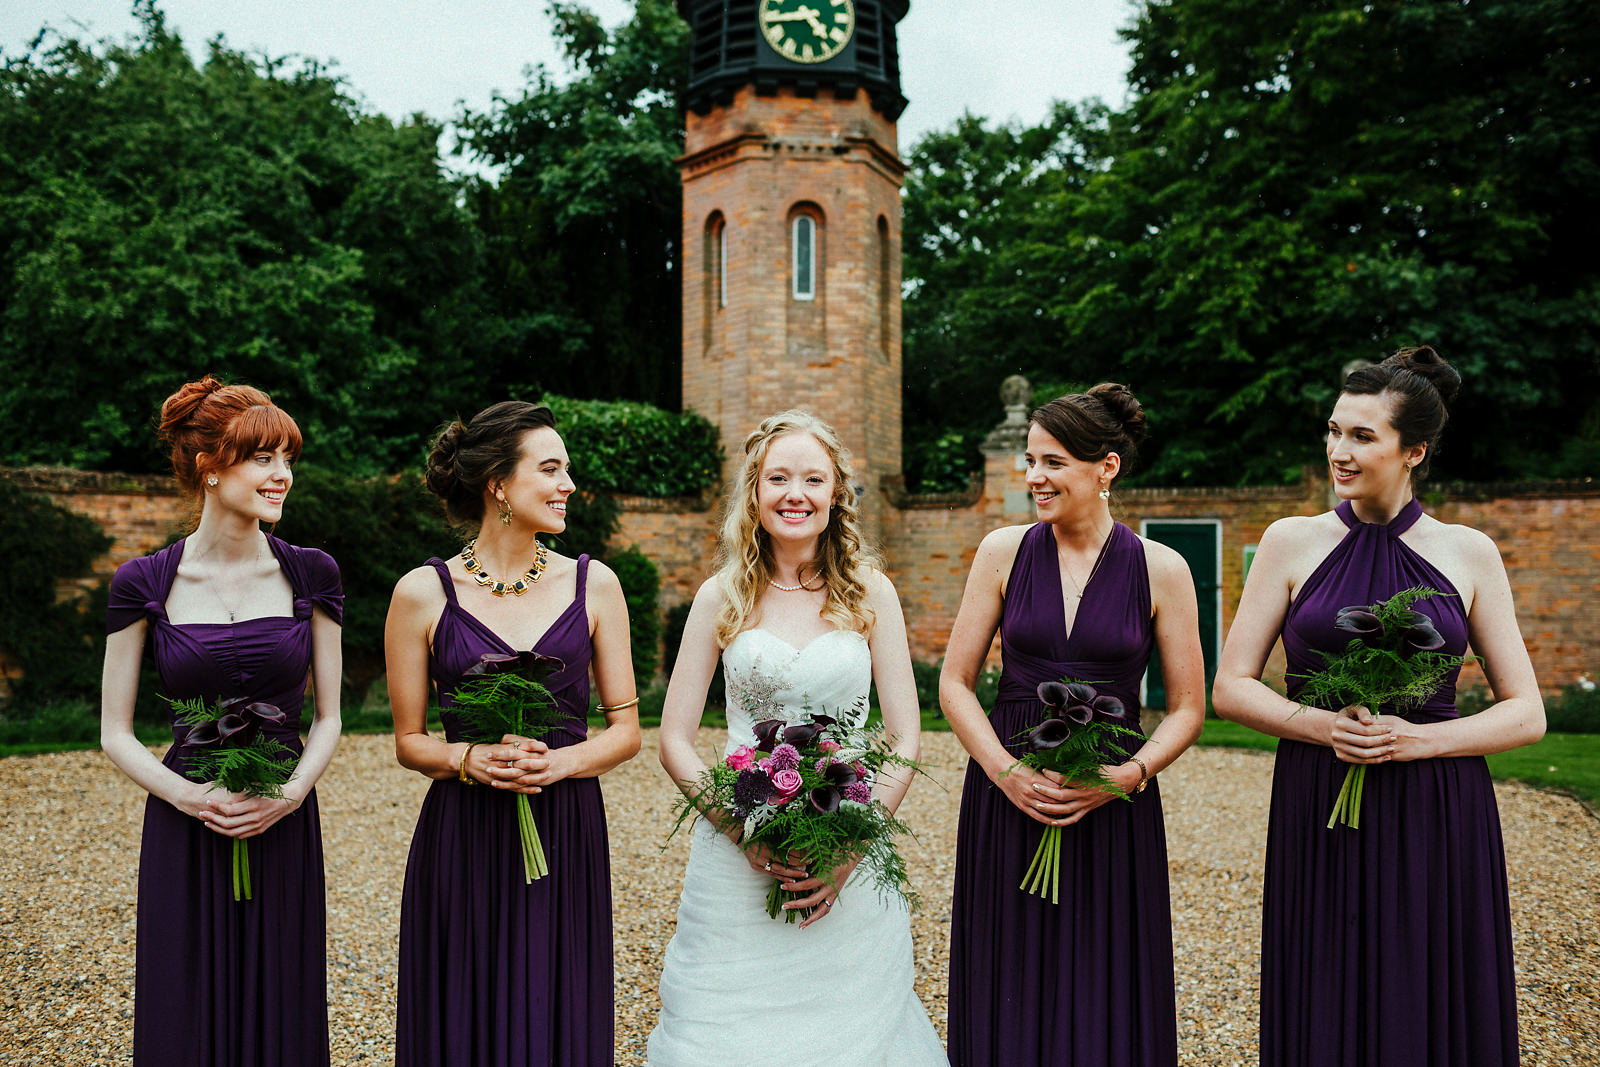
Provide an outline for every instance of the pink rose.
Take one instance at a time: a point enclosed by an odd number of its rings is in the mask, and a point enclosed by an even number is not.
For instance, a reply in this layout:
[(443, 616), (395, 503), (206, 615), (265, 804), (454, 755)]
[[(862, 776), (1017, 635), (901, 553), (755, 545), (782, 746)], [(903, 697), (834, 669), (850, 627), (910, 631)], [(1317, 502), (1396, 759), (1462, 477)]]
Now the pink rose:
[(785, 769), (776, 772), (771, 776), (774, 788), (773, 792), (768, 799), (768, 803), (775, 806), (783, 804), (794, 798), (800, 791), (803, 785), (803, 780), (799, 772), (793, 769)]
[(750, 768), (755, 762), (755, 749), (747, 745), (741, 745), (725, 758), (726, 765), (736, 770), (744, 770)]
[(824, 740), (818, 745), (819, 750), (825, 754), (830, 754), (840, 751), (842, 746), (837, 742), (830, 740)]

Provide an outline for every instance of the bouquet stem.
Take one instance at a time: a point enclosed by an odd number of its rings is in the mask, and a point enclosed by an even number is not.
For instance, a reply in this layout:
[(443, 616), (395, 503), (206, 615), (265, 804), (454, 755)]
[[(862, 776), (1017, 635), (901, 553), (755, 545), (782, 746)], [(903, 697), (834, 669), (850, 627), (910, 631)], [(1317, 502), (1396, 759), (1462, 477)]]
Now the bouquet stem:
[(791, 924), (809, 917), (816, 909), (810, 908), (783, 910), (781, 904), (810, 895), (806, 892), (784, 890), (775, 880), (767, 895), (766, 908), (769, 917), (776, 919), (782, 917), (785, 922)]
[(253, 900), (247, 840), (236, 838), (232, 842), (231, 856), (233, 900)]
[(1057, 826), (1047, 826), (1035, 854), (1019, 888), (1029, 893), (1035, 893), (1042, 897), (1048, 896), (1053, 904), (1059, 903), (1061, 836), (1061, 828)]
[(1355, 764), (1348, 768), (1332, 812), (1326, 825), (1330, 829), (1341, 823), (1353, 829), (1360, 829), (1360, 810), (1367, 766), (1362, 764)]
[(540, 838), (531, 811), (528, 794), (518, 793), (515, 798), (520, 842), (525, 871), (525, 883), (529, 883), (548, 874), (548, 867)]

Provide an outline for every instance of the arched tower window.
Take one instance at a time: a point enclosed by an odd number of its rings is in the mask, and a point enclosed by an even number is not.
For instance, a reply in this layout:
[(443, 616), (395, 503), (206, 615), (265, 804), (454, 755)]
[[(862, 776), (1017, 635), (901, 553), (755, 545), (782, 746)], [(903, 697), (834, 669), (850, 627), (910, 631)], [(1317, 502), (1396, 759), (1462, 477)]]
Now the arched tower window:
[(792, 299), (799, 301), (817, 301), (820, 290), (823, 228), (820, 211), (813, 205), (805, 204), (796, 207), (790, 218), (790, 271)]
[(792, 359), (809, 363), (825, 360), (827, 351), (825, 248), (826, 220), (820, 207), (811, 201), (793, 205), (788, 214), (789, 299), (786, 303), (785, 348)]
[(716, 314), (727, 306), (727, 230), (726, 219), (720, 211), (715, 211), (708, 217), (705, 227), (702, 254), (702, 282), (703, 288), (702, 311), (702, 335), (703, 349), (707, 351), (712, 347)]
[(889, 223), (885, 216), (879, 215), (877, 219), (877, 311), (878, 348), (881, 357), (887, 360), (890, 355), (891, 311), (892, 307), (892, 265)]

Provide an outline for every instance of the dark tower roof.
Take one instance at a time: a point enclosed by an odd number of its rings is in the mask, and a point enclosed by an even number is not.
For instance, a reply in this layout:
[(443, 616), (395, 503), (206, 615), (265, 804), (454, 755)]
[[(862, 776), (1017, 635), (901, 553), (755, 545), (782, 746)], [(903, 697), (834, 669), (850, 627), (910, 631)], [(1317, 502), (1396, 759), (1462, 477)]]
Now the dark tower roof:
[(823, 62), (804, 64), (791, 61), (770, 47), (760, 34), (757, 17), (760, 0), (677, 0), (678, 11), (692, 28), (690, 72), (685, 104), (701, 115), (714, 106), (730, 103), (736, 90), (749, 84), (760, 94), (775, 93), (780, 86), (791, 88), (800, 96), (812, 95), (825, 86), (837, 97), (850, 97), (857, 91), (864, 91), (877, 111), (894, 122), (908, 103), (901, 92), (895, 25), (909, 10), (910, 0), (853, 0), (856, 30), (839, 54)]

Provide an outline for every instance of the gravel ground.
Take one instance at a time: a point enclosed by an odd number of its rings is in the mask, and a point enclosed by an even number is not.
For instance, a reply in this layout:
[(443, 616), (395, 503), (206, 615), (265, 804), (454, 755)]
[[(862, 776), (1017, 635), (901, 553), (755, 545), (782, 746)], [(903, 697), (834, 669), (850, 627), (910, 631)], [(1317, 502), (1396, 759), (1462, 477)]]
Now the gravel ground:
[[(0, 759), (0, 1062), (22, 1065), (124, 1064), (131, 1038), (135, 876), (143, 794), (96, 752)], [(1163, 776), (1174, 896), (1181, 1062), (1212, 1067), (1254, 1064), (1260, 881), (1271, 757), (1257, 752), (1197, 748)], [(388, 736), (347, 736), (321, 787), (329, 893), (328, 969), (333, 1058), (336, 1064), (390, 1064), (401, 879), (412, 826), (426, 782), (395, 765)], [(1573, 800), (1518, 786), (1497, 787), (1508, 850), (1524, 1065), (1600, 1065), (1600, 820)], [(656, 977), (673, 922), (688, 837), (664, 841), (673, 795), (655, 760), (655, 732), (646, 730), (644, 753), (604, 779), (612, 837), (617, 955), (618, 1062), (638, 1063), (657, 1011)], [(932, 734), (923, 746), (935, 780), (914, 787), (902, 811), (921, 834), (906, 857), (925, 902), (914, 918), (919, 991), (942, 1034), (953, 842), (963, 760), (953, 735)], [(704, 747), (711, 752), (718, 738), (708, 729)]]

